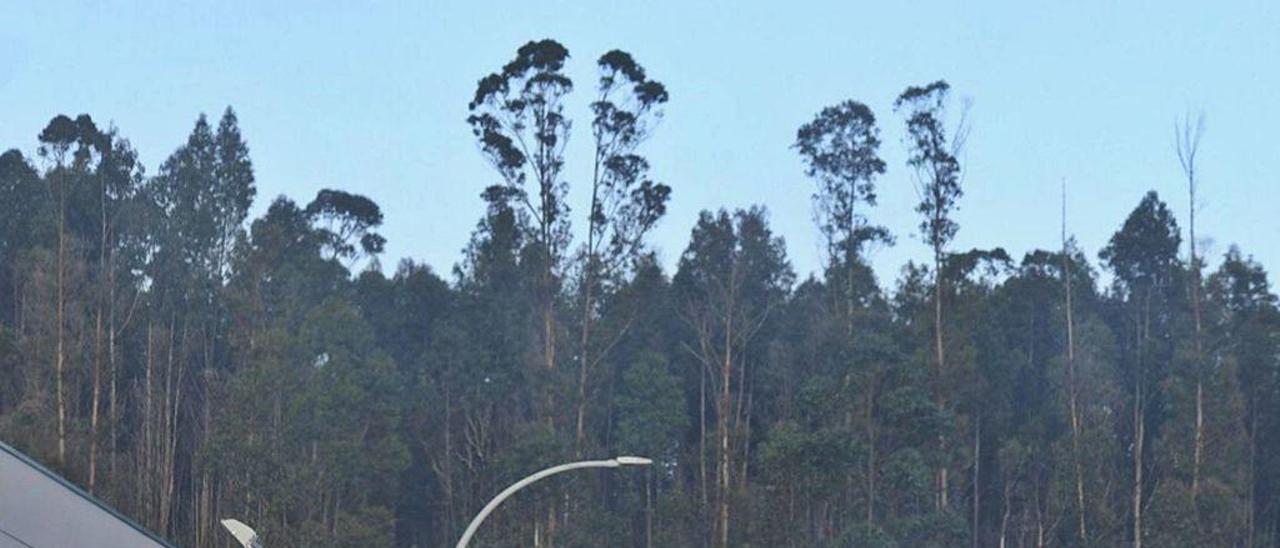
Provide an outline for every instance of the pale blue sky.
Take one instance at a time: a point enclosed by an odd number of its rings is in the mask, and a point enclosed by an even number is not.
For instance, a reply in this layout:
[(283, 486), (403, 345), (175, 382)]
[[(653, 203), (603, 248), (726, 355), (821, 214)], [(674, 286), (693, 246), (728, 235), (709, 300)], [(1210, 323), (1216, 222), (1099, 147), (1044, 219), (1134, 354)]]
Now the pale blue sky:
[[(1068, 180), (1072, 198), (1070, 226), (1092, 258), (1147, 189), (1157, 189), (1185, 221), (1187, 204), (1172, 146), (1173, 120), (1191, 108), (1206, 111), (1208, 129), (1202, 145), (1203, 205), (1199, 227), (1215, 259), (1234, 242), (1271, 269), (1280, 268), (1280, 105), (1280, 5), (1272, 0), (1221, 1), (917, 2), (746, 3), (742, 2), (345, 2), (319, 8), (319, 2), (237, 1), (212, 2), (16, 2), (0, 10), (0, 148), (35, 149), (35, 136), (53, 114), (89, 112), (99, 123), (114, 122), (139, 150), (150, 174), (185, 138), (198, 112), (216, 117), (228, 103), (236, 108), (257, 169), (259, 192), (255, 215), (278, 193), (306, 202), (323, 186), (368, 194), (386, 211), (387, 269), (407, 255), (447, 274), (483, 209), (478, 192), (497, 179), (478, 153), (463, 118), (477, 79), (508, 61), (519, 44), (548, 36), (565, 43), (573, 57), (568, 71), (580, 88), (570, 111), (584, 130), (595, 58), (612, 47), (629, 51), (672, 92), (665, 120), (645, 149), (659, 178), (675, 188), (669, 214), (651, 239), (669, 266), (678, 257), (699, 209), (766, 204), (800, 274), (815, 270), (821, 257), (809, 199), (813, 187), (790, 146), (796, 128), (822, 107), (850, 97), (867, 103), (880, 119), (888, 173), (879, 180), (881, 205), (869, 215), (898, 236), (898, 246), (877, 251), (873, 260), (883, 284), (891, 285), (905, 261), (927, 257), (915, 236), (916, 214), (893, 98), (906, 86), (944, 78), (973, 103), (957, 248), (1002, 245), (1017, 257), (1031, 248), (1057, 246), (1060, 180)], [(570, 183), (587, 180), (589, 135), (578, 133), (570, 150)], [(576, 220), (584, 210), (581, 183), (573, 196)]]

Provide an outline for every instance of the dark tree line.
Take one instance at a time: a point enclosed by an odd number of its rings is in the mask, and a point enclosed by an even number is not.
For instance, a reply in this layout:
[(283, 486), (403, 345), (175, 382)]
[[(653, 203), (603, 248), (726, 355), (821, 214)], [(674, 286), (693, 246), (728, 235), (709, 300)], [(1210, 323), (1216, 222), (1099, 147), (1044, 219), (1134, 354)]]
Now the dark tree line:
[[(182, 546), (230, 546), (216, 520), (233, 516), (253, 525), (271, 546), (448, 546), (490, 496), (530, 472), (561, 461), (626, 454), (653, 457), (652, 468), (568, 475), (524, 491), (484, 524), (477, 544), (505, 546), (1280, 546), (1280, 309), (1262, 267), (1233, 246), (1210, 273), (1194, 243), (1200, 125), (1181, 125), (1176, 146), (1190, 200), (1170, 206), (1152, 191), (1124, 219), (1094, 262), (1070, 237), (1064, 198), (1061, 241), (1015, 259), (1002, 249), (953, 249), (963, 185), (964, 116), (954, 116), (946, 82), (908, 87), (894, 103), (908, 163), (886, 166), (876, 115), (854, 99), (822, 109), (798, 129), (794, 147), (815, 184), (816, 225), (828, 245), (822, 272), (798, 279), (763, 207), (702, 212), (673, 272), (666, 272), (645, 240), (676, 191), (651, 177), (642, 146), (656, 131), (669, 92), (627, 52), (601, 54), (588, 98), (592, 118), (577, 133), (593, 143), (592, 159), (566, 157), (574, 84), (564, 71), (570, 52), (553, 40), (521, 46), (512, 61), (479, 81), (467, 122), (497, 177), (480, 195), (487, 207), (451, 274), (406, 259), (388, 277), (380, 268), (382, 211), (365, 196), (328, 188), (304, 204), (279, 196), (256, 220), (247, 218), (257, 188), (248, 146), (229, 107), (215, 126), (200, 115), (186, 141), (152, 175), (145, 172), (127, 138), (87, 116), (57, 116), (38, 134), (38, 155), (0, 154), (0, 436)], [(896, 237), (872, 221), (879, 178), (890, 168), (910, 173), (920, 201), (918, 237), (932, 250), (927, 263), (909, 263), (886, 288), (866, 260), (872, 245), (891, 245)], [(565, 166), (590, 161), (589, 200), (571, 204)], [(570, 227), (571, 211), (584, 211), (585, 227)], [(1187, 241), (1174, 213), (1189, 211)]]

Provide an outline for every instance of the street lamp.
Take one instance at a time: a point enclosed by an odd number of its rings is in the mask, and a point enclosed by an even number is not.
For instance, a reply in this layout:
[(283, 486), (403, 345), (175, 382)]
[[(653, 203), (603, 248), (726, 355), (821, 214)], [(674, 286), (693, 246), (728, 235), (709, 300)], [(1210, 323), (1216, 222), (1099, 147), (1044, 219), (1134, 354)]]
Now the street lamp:
[(235, 519), (224, 519), (220, 522), (240, 544), (246, 548), (263, 548), (257, 533), (245, 524)]
[(466, 548), (480, 525), (502, 502), (518, 490), (546, 477), (572, 470), (586, 468), (617, 468), (621, 466), (642, 466), (652, 464), (652, 460), (647, 458), (634, 456), (621, 456), (608, 460), (584, 461), (563, 464), (545, 469), (535, 473), (513, 484), (494, 497), (475, 517), (468, 526), (455, 548)]

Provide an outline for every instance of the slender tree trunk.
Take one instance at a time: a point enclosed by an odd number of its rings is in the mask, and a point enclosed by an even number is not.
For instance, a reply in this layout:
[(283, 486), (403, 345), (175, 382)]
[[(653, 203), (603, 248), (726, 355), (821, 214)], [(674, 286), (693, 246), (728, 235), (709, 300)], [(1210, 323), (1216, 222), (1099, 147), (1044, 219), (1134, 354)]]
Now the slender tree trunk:
[(108, 338), (108, 364), (110, 380), (108, 410), (109, 435), (110, 439), (109, 448), (109, 471), (113, 482), (118, 483), (119, 479), (116, 475), (117, 471), (116, 465), (118, 448), (118, 439), (117, 432), (119, 417), (117, 406), (117, 392), (119, 380), (118, 364), (116, 362), (116, 329), (113, 311), (109, 317)]
[(1191, 491), (1191, 500), (1193, 509), (1198, 517), (1199, 512), (1197, 502), (1200, 485), (1204, 431), (1203, 381), (1197, 377), (1196, 388), (1196, 401), (1195, 426), (1193, 454), (1193, 473)]
[(1039, 480), (1035, 489), (1036, 496), (1035, 504), (1036, 526), (1036, 548), (1044, 548), (1046, 541), (1045, 516), (1042, 509)]
[(1134, 389), (1134, 446), (1133, 454), (1134, 478), (1132, 502), (1134, 548), (1141, 548), (1143, 537), (1142, 517), (1143, 503), (1143, 463), (1145, 444), (1145, 392), (1144, 388), (1145, 364), (1145, 348), (1149, 329), (1150, 291), (1149, 288), (1143, 298), (1143, 304), (1137, 338), (1138, 350), (1137, 370), (1135, 374)]
[(1008, 524), (1011, 514), (1012, 509), (1009, 503), (1009, 499), (1011, 495), (1012, 482), (1006, 482), (1003, 491), (1003, 497), (1002, 504), (1004, 508), (1002, 514), (1000, 530), (999, 545), (1000, 548), (1006, 548), (1007, 544), (1007, 538)]
[(731, 477), (731, 447), (729, 425), (729, 418), (732, 407), (732, 373), (734, 334), (734, 311), (736, 299), (737, 268), (734, 264), (730, 277), (724, 322), (724, 346), (721, 367), (721, 392), (718, 419), (718, 426), (720, 442), (719, 504), (719, 545), (723, 548), (728, 548), (729, 537)]
[(1199, 266), (1195, 248), (1195, 184), (1192, 180), (1191, 187), (1190, 239), (1192, 275), (1191, 297), (1195, 330), (1195, 361), (1193, 369), (1196, 380), (1196, 389), (1193, 458), (1193, 472), (1190, 498), (1197, 520), (1197, 527), (1199, 527), (1199, 511), (1197, 502), (1200, 486), (1204, 433), (1203, 360), (1201, 310), (1199, 294), (1200, 286)]
[(59, 196), (58, 243), (56, 263), (56, 294), (55, 311), (56, 333), (55, 372), (58, 445), (58, 463), (60, 467), (66, 465), (66, 411), (64, 390), (65, 348), (65, 320), (64, 316), (65, 300), (65, 255), (66, 251), (65, 202), (65, 174), (60, 175)]
[(1197, 527), (1199, 527), (1199, 510), (1197, 502), (1200, 489), (1203, 450), (1205, 433), (1204, 429), (1204, 377), (1202, 331), (1199, 264), (1195, 249), (1194, 185), (1193, 183), (1190, 228), (1191, 245), (1192, 285), (1191, 289), (1195, 332), (1195, 363), (1193, 369), (1196, 380), (1196, 390), (1193, 456), (1193, 471), (1191, 491), (1191, 503), (1197, 519)]
[[(731, 388), (731, 352), (730, 345), (726, 344), (726, 351), (722, 366), (722, 389), (720, 410), (718, 414), (718, 432), (720, 440), (720, 462), (719, 485), (719, 534), (720, 546), (724, 548), (728, 547), (729, 509), (729, 495), (731, 488), (730, 478), (731, 470), (730, 435), (728, 422), (730, 410)], [(730, 330), (726, 329), (726, 343), (730, 341)]]
[[(1134, 548), (1142, 548), (1142, 540), (1143, 468), (1142, 463), (1145, 432), (1144, 421), (1142, 417), (1142, 408), (1140, 404), (1135, 409), (1135, 424), (1136, 432), (1134, 454), (1134, 471), (1133, 506), (1133, 522)], [(1141, 400), (1141, 387), (1135, 388), (1139, 395), (1137, 399)]]
[[(848, 234), (845, 235), (845, 247), (844, 251), (845, 273), (844, 303), (846, 336), (851, 340), (854, 334), (854, 312), (855, 308), (854, 279), (856, 269), (855, 260), (857, 254), (854, 239), (856, 217), (851, 206), (845, 222), (849, 229)], [(856, 195), (856, 190), (851, 188), (849, 191), (851, 196)]]
[(148, 321), (145, 362), (145, 383), (142, 420), (143, 432), (143, 443), (139, 452), (141, 461), (138, 467), (138, 490), (146, 519), (153, 523), (153, 529), (158, 522), (154, 519), (154, 509), (151, 495), (155, 477), (153, 459), (153, 449), (155, 442), (155, 422), (153, 418), (153, 324)]
[(200, 379), (202, 392), (202, 399), (201, 403), (203, 420), (201, 426), (200, 447), (196, 454), (202, 457), (199, 461), (193, 462), (191, 466), (193, 480), (198, 480), (198, 495), (195, 502), (195, 531), (198, 545), (203, 545), (212, 525), (211, 512), (215, 511), (211, 506), (213, 499), (210, 473), (205, 456), (210, 446), (212, 405), (210, 388), (216, 373), (213, 369), (213, 349), (216, 339), (215, 328), (207, 327), (201, 330), (203, 353), (203, 374)]
[(1066, 296), (1065, 308), (1067, 340), (1067, 372), (1068, 398), (1071, 426), (1072, 450), (1077, 508), (1077, 517), (1078, 539), (1082, 544), (1087, 544), (1086, 503), (1083, 469), (1083, 458), (1080, 448), (1080, 442), (1082, 426), (1079, 411), (1079, 381), (1076, 368), (1074, 348), (1074, 330), (1073, 299), (1069, 253), (1066, 231), (1066, 184), (1064, 180), (1062, 192), (1062, 248), (1063, 274)]
[(1194, 336), (1195, 355), (1193, 368), (1196, 384), (1196, 393), (1194, 427), (1192, 481), (1190, 493), (1191, 504), (1196, 517), (1196, 528), (1200, 527), (1197, 501), (1200, 489), (1204, 435), (1204, 407), (1203, 403), (1204, 361), (1202, 338), (1202, 322), (1200, 296), (1200, 266), (1197, 255), (1196, 224), (1196, 194), (1197, 190), (1196, 159), (1200, 139), (1203, 129), (1203, 113), (1192, 127), (1189, 117), (1178, 128), (1175, 124), (1175, 150), (1187, 180), (1189, 212), (1189, 250), (1191, 273), (1191, 300), (1195, 331)]
[(867, 488), (867, 499), (866, 518), (868, 533), (875, 525), (876, 475), (877, 466), (876, 457), (876, 436), (874, 414), (875, 379), (873, 375), (866, 396), (866, 411), (867, 415), (866, 434), (868, 443), (867, 476), (866, 480)]
[(589, 205), (586, 255), (582, 283), (583, 298), (582, 303), (581, 334), (579, 348), (579, 357), (580, 371), (578, 389), (578, 404), (576, 422), (576, 440), (578, 453), (581, 457), (585, 444), (585, 418), (587, 403), (587, 395), (588, 369), (591, 365), (590, 356), (590, 337), (593, 318), (593, 293), (596, 271), (596, 245), (597, 218), (595, 214), (599, 202), (600, 170), (602, 152), (597, 144), (593, 171), (591, 200)]
[(1257, 476), (1257, 414), (1252, 404), (1250, 412), (1249, 451), (1248, 487), (1249, 504), (1247, 509), (1246, 524), (1247, 546), (1251, 547), (1255, 546), (1255, 537), (1257, 494), (1256, 480)]
[(1086, 521), (1086, 511), (1087, 511), (1083, 469), (1083, 458), (1080, 447), (1080, 433), (1082, 427), (1079, 415), (1075, 374), (1072, 353), (1069, 349), (1069, 363), (1072, 388), (1069, 398), (1072, 430), (1072, 439), (1073, 465), (1075, 478), (1075, 489), (1077, 508), (1077, 528), (1080, 542), (1087, 543), (1088, 536)]
[(94, 349), (92, 379), (92, 394), (89, 445), (90, 445), (88, 491), (92, 494), (95, 488), (97, 472), (97, 455), (99, 443), (98, 420), (100, 412), (101, 374), (103, 356), (104, 322), (103, 316), (107, 303), (107, 284), (110, 278), (106, 274), (110, 267), (107, 262), (109, 233), (106, 202), (107, 196), (105, 179), (100, 179), (102, 186), (99, 194), (100, 206), (98, 276), (100, 285), (95, 300), (95, 316)]
[[(583, 311), (579, 363), (578, 401), (576, 419), (576, 441), (578, 453), (580, 457), (585, 449), (585, 419), (587, 404), (587, 393), (588, 369), (591, 365), (590, 358), (590, 335), (593, 317), (591, 312), (593, 292), (590, 284), (594, 284), (594, 277), (589, 273), (583, 276), (586, 286), (583, 290)], [(593, 254), (589, 249), (586, 269), (590, 270), (594, 268)]]
[(547, 522), (546, 541), (548, 546), (555, 546), (556, 529), (558, 521), (557, 520), (557, 504), (554, 500), (548, 505), (547, 514)]
[(974, 548), (978, 548), (979, 544), (980, 492), (981, 436), (981, 415), (977, 415), (975, 423), (974, 444), (974, 460), (972, 493), (973, 501), (972, 528), (972, 544)]
[(702, 367), (700, 376), (699, 435), (699, 470), (702, 505), (704, 509), (708, 506), (707, 470), (706, 461), (706, 438), (707, 434), (706, 421), (706, 390), (707, 372), (705, 367)]
[(445, 490), (445, 503), (446, 521), (448, 525), (448, 531), (453, 532), (457, 531), (457, 523), (455, 503), (454, 481), (452, 469), (453, 455), (451, 430), (452, 418), (452, 404), (450, 392), (446, 384), (444, 395), (445, 399), (444, 452), (442, 463), (444, 477), (442, 483)]
[(171, 513), (171, 499), (174, 487), (175, 473), (173, 463), (176, 450), (176, 406), (174, 402), (174, 332), (175, 326), (172, 318), (168, 327), (166, 352), (163, 436), (160, 440), (163, 444), (160, 463), (162, 480), (160, 484), (162, 489), (159, 508), (162, 531), (168, 532)]
[[(552, 228), (548, 219), (543, 226), (544, 244), (544, 258), (546, 262), (543, 272), (543, 308), (542, 312), (544, 347), (544, 366), (549, 371), (554, 371), (556, 367), (556, 355), (555, 296), (553, 286), (554, 272), (553, 274)], [(547, 546), (554, 546), (555, 529), (557, 514), (555, 507), (556, 503), (553, 498), (546, 515), (547, 522), (546, 537)], [(556, 409), (559, 404), (553, 392), (548, 392), (545, 419), (550, 429), (554, 431), (558, 430), (556, 422)], [(544, 184), (543, 200), (545, 212), (550, 210), (549, 190)]]
[(653, 523), (652, 486), (652, 472), (646, 469), (645, 490), (645, 544), (646, 548), (653, 548)]
[[(187, 326), (183, 326), (182, 334), (178, 342), (174, 340), (176, 328), (174, 319), (171, 319), (169, 328), (166, 367), (165, 421), (164, 456), (162, 463), (164, 477), (161, 509), (163, 531), (172, 531), (173, 525), (177, 484), (177, 454), (181, 420), (181, 399), (185, 368), (182, 363), (176, 363), (185, 359), (188, 335)], [(175, 360), (175, 348), (180, 341), (183, 349)]]
[[(542, 226), (544, 264), (542, 271), (542, 292), (543, 352), (544, 365), (547, 370), (554, 370), (556, 357), (556, 336), (554, 310), (555, 298), (553, 286), (554, 274), (552, 239), (553, 229), (551, 225), (552, 221), (547, 212), (551, 211), (552, 207), (550, 200), (550, 183), (543, 181), (542, 190), (543, 221)], [(548, 421), (553, 413), (553, 409), (548, 409)]]
[[(940, 409), (945, 408), (946, 400), (942, 394), (944, 389), (945, 359), (943, 337), (943, 325), (942, 288), (943, 278), (941, 270), (942, 264), (942, 250), (935, 246), (934, 253), (934, 337), (937, 366), (935, 378), (935, 398)], [(948, 468), (946, 462), (946, 455), (947, 447), (945, 434), (939, 434), (939, 446), (943, 461), (937, 472), (937, 507), (944, 510), (948, 507)]]
[(92, 394), (91, 398), (89, 448), (89, 471), (87, 489), (90, 494), (94, 493), (96, 483), (98, 438), (98, 421), (100, 404), (101, 384), (101, 363), (103, 331), (103, 319), (100, 307), (95, 319), (95, 337), (92, 379)]

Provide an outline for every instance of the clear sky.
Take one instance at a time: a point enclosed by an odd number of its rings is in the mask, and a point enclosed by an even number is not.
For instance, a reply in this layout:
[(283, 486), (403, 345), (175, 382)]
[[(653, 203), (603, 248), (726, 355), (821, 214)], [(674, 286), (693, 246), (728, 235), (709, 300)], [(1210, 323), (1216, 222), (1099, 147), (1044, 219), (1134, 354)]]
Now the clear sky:
[[(319, 188), (336, 187), (369, 195), (385, 209), (388, 270), (403, 256), (426, 262), (445, 275), (456, 261), (483, 209), (478, 193), (497, 178), (482, 159), (463, 119), (477, 79), (508, 61), (518, 46), (531, 39), (553, 37), (568, 46), (578, 93), (570, 111), (585, 131), (595, 58), (611, 48), (628, 50), (671, 91), (665, 119), (645, 149), (657, 177), (674, 188), (671, 208), (652, 240), (669, 266), (678, 258), (699, 209), (766, 204), (801, 276), (816, 269), (822, 259), (809, 198), (813, 188), (790, 146), (797, 128), (823, 106), (852, 97), (871, 106), (880, 120), (888, 173), (879, 180), (881, 203), (869, 216), (899, 237), (897, 246), (877, 251), (872, 259), (883, 284), (891, 285), (905, 261), (928, 256), (916, 237), (915, 195), (904, 162), (901, 120), (890, 107), (902, 88), (944, 78), (973, 105), (957, 248), (1004, 246), (1016, 257), (1033, 247), (1057, 247), (1060, 181), (1070, 184), (1070, 227), (1092, 258), (1148, 189), (1158, 190), (1185, 223), (1187, 204), (1173, 147), (1173, 120), (1189, 110), (1204, 110), (1208, 126), (1202, 145), (1203, 205), (1198, 225), (1215, 260), (1234, 242), (1274, 272), (1280, 265), (1280, 94), (1280, 4), (1272, 0), (1204, 1), (941, 2), (841, 1), (823, 4), (673, 1), (615, 2), (341, 2), (230, 1), (209, 2), (17, 1), (0, 10), (0, 147), (34, 152), (37, 134), (55, 113), (90, 113), (99, 123), (112, 122), (134, 143), (150, 173), (183, 141), (200, 111), (216, 117), (227, 104), (236, 108), (257, 169), (260, 211), (279, 193), (306, 203)], [(589, 170), (589, 134), (581, 132), (572, 141), (569, 174), (579, 222)]]

